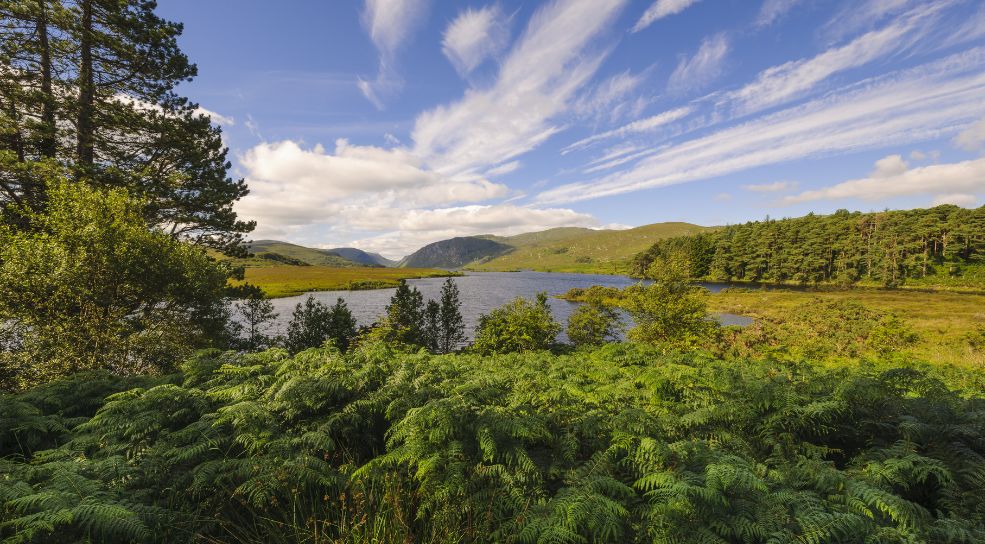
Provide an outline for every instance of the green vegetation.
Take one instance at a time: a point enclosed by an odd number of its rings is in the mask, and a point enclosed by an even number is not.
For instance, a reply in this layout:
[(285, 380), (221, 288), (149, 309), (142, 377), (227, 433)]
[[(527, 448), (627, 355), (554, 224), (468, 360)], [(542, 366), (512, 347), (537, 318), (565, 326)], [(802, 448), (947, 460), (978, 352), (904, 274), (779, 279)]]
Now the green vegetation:
[(487, 259), (507, 252), (512, 249), (509, 245), (485, 238), (477, 237), (458, 237), (426, 245), (400, 261), (399, 266), (404, 267), (445, 268), (453, 269), (462, 267), (470, 263)]
[(130, 0), (6, 0), (0, 3), (0, 158), (0, 206), (10, 225), (20, 225), (25, 211), (43, 212), (47, 206), (46, 179), (53, 165), (69, 169), (71, 178), (102, 188), (122, 188), (142, 201), (147, 222), (176, 238), (230, 253), (240, 253), (242, 237), (253, 228), (252, 222), (239, 221), (232, 205), (248, 192), (244, 182), (228, 179), (227, 149), (223, 146), (220, 129), (192, 102), (176, 93), (176, 86), (196, 76), (198, 71), (176, 44), (182, 25), (159, 18), (154, 1)]
[(243, 263), (247, 266), (269, 266), (277, 262), (302, 266), (307, 265), (329, 267), (374, 267), (378, 265), (368, 265), (354, 262), (325, 250), (310, 248), (290, 243), (270, 240), (259, 240), (248, 243), (247, 247), (254, 255), (253, 259), (248, 259)]
[(581, 305), (573, 311), (568, 320), (566, 333), (572, 344), (579, 347), (584, 346), (600, 346), (608, 342), (617, 341), (622, 330), (622, 324), (617, 311), (612, 307), (593, 301)]
[[(837, 366), (763, 360), (723, 361), (702, 352), (664, 354), (661, 349), (622, 344), (561, 356), (545, 352), (500, 356), (411, 354), (371, 343), (344, 355), (332, 348), (305, 351), (292, 358), (279, 349), (245, 357), (211, 352), (185, 361), (179, 374), (129, 390), (129, 384), (87, 374), (18, 396), (0, 397), (4, 421), (1, 536), (12, 542), (549, 542), (980, 542), (985, 536), (985, 497), (981, 494), (985, 449), (981, 374), (908, 363), (863, 362)], [(124, 390), (101, 402), (109, 390)]]
[(396, 287), (401, 279), (456, 276), (454, 272), (430, 269), (349, 267), (341, 268), (318, 266), (303, 266), (275, 265), (273, 266), (246, 268), (243, 280), (234, 281), (232, 285), (252, 284), (262, 289), (266, 296), (273, 298), (294, 296), (313, 291), (338, 290), (355, 290), (389, 288)]
[(227, 315), (221, 300), (229, 271), (208, 257), (202, 249), (177, 241), (161, 231), (148, 229), (143, 216), (144, 201), (128, 197), (123, 190), (100, 190), (56, 178), (46, 185), (46, 214), (23, 209), (16, 229), (0, 223), (0, 388), (22, 388), (84, 370), (107, 368), (123, 373), (169, 370), (176, 361), (222, 339)]
[(514, 246), (514, 251), (488, 260), (467, 265), (467, 269), (479, 271), (502, 271), (533, 270), (537, 271), (618, 274), (628, 273), (631, 269), (634, 256), (650, 247), (659, 240), (691, 234), (707, 230), (706, 228), (686, 223), (658, 223), (625, 230), (553, 229), (547, 231), (493, 239)]
[(561, 325), (555, 321), (549, 307), (547, 295), (541, 292), (534, 303), (520, 297), (480, 318), (471, 350), (477, 353), (489, 355), (550, 349), (555, 344), (557, 335), (561, 332)]
[(329, 341), (342, 352), (347, 351), (357, 332), (355, 319), (342, 298), (338, 298), (335, 304), (330, 308), (309, 296), (303, 304), (297, 303), (288, 330), (284, 346), (290, 353), (295, 354), (310, 348), (320, 347)]
[(655, 262), (688, 261), (692, 277), (712, 280), (775, 283), (906, 286), (985, 289), (985, 206), (972, 211), (947, 204), (931, 209), (869, 213), (851, 213), (843, 210), (828, 216), (809, 215), (801, 218), (753, 222), (689, 236), (669, 239), (655, 244), (635, 260), (635, 272), (643, 275)]
[(369, 339), (382, 339), (388, 342), (407, 347), (424, 348), (433, 353), (451, 353), (458, 349), (465, 340), (464, 326), (457, 284), (450, 278), (443, 284), (439, 301), (430, 300), (425, 304), (423, 296), (416, 287), (410, 287), (402, 280), (391, 299), (382, 322), (367, 335)]

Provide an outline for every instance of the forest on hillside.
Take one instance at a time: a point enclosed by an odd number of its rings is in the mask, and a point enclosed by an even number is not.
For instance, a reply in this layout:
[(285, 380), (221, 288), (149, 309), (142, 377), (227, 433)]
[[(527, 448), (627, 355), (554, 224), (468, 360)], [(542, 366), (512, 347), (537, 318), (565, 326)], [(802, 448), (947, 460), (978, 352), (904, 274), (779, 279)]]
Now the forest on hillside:
[(797, 218), (751, 222), (658, 242), (635, 258), (635, 273), (642, 275), (656, 261), (671, 259), (684, 260), (688, 263), (693, 277), (718, 281), (739, 281), (810, 284), (833, 283), (844, 285), (862, 283), (895, 286), (916, 283), (985, 287), (985, 275), (982, 270), (985, 247), (985, 207), (969, 209), (946, 205), (933, 208), (871, 213), (840, 211), (830, 215), (809, 215)]

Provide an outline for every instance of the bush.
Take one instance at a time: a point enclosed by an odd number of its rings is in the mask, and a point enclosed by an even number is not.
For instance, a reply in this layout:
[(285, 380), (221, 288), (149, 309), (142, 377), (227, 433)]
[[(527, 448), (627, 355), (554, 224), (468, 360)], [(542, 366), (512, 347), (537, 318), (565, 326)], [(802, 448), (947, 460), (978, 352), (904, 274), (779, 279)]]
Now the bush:
[(568, 318), (567, 336), (575, 346), (598, 346), (610, 341), (618, 341), (622, 326), (617, 310), (598, 303), (588, 303), (580, 305)]
[(309, 296), (303, 304), (297, 304), (288, 327), (288, 331), (285, 346), (289, 352), (293, 354), (311, 348), (320, 347), (327, 341), (331, 340), (338, 349), (345, 352), (356, 335), (356, 321), (341, 296), (331, 308)]
[(4, 331), (0, 336), (0, 388), (20, 388), (47, 382), (82, 370), (107, 369), (121, 374), (172, 370), (176, 362), (202, 347), (224, 343), (228, 314), (223, 298), (230, 271), (203, 251), (147, 226), (144, 216), (145, 203), (119, 189), (98, 190), (57, 178), (48, 188), (48, 206), (45, 214), (23, 211), (28, 224), (15, 229), (0, 224), (0, 318)]
[(546, 294), (541, 292), (534, 303), (522, 298), (517, 299), (480, 317), (472, 350), (481, 354), (498, 354), (550, 349), (554, 344), (561, 327), (554, 319), (549, 307)]

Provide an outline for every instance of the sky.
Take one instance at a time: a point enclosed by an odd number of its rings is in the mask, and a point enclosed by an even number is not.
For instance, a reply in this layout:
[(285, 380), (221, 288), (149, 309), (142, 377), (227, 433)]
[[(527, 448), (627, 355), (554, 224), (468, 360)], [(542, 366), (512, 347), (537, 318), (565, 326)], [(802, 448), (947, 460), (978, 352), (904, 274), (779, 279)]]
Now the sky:
[(622, 228), (666, 221), (718, 225), (847, 209), (864, 211), (925, 207), (945, 203), (974, 208), (985, 203), (985, 2), (974, 0), (564, 0), (543, 1), (360, 0), (271, 2), (264, 0), (160, 0), (158, 14), (185, 25), (179, 44), (199, 69), (198, 77), (178, 88), (221, 125), (236, 178), (245, 178), (252, 192), (235, 206), (239, 215), (259, 222), (253, 239), (280, 239), (314, 247), (352, 246), (398, 258), (426, 244), (451, 237), (491, 233), (507, 235), (563, 226)]

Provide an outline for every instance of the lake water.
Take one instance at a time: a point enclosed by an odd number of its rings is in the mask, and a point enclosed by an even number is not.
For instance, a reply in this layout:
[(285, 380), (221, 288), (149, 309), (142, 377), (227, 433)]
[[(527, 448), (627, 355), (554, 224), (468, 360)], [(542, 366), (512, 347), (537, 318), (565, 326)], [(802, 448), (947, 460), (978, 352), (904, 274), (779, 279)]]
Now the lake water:
[[(550, 297), (549, 303), (555, 318), (562, 325), (566, 324), (568, 317), (580, 303), (553, 298), (573, 288), (586, 288), (596, 285), (619, 288), (623, 288), (634, 284), (638, 281), (627, 276), (530, 272), (471, 272), (453, 279), (459, 287), (466, 332), (470, 339), (481, 315), (485, 314), (517, 297), (532, 299), (540, 292), (547, 292)], [(303, 302), (309, 295), (327, 305), (333, 305), (339, 296), (345, 301), (360, 325), (371, 325), (383, 315), (395, 289), (380, 289), (360, 291), (318, 291), (294, 297), (279, 298), (271, 300), (279, 316), (275, 329), (280, 335), (286, 332), (287, 324), (296, 305)], [(418, 289), (426, 299), (440, 299), (440, 289), (446, 278), (408, 279), (408, 284)], [(726, 314), (717, 317), (724, 324), (747, 325), (753, 321), (746, 317)], [(714, 293), (720, 290), (726, 285), (716, 284), (702, 284)], [(562, 334), (561, 341), (567, 340)]]

